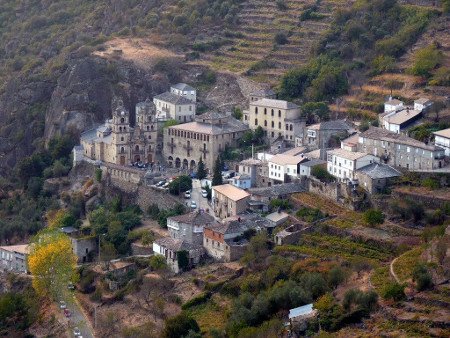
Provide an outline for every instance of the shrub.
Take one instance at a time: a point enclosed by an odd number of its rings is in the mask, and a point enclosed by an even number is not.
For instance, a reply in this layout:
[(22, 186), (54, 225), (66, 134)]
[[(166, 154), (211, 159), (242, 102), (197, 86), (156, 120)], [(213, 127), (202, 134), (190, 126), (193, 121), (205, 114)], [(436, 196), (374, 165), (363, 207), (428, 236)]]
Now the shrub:
[(200, 328), (195, 320), (184, 312), (182, 312), (178, 315), (173, 317), (166, 320), (164, 329), (162, 335), (163, 338), (177, 338), (185, 336), (190, 332), (188, 331), (200, 332)]
[(416, 287), (418, 291), (422, 291), (430, 288), (434, 285), (433, 284), (432, 278), (427, 268), (424, 264), (419, 264), (414, 268), (413, 273), (413, 280), (416, 284)]
[(423, 187), (430, 188), (428, 189), (434, 190), (439, 188), (440, 186), (438, 181), (434, 179), (429, 177), (430, 178), (427, 178), (423, 179), (421, 183)]
[(281, 10), (287, 10), (288, 8), (288, 7), (284, 0), (277, 0), (276, 3), (278, 9)]
[(329, 173), (328, 173), (327, 169), (322, 166), (318, 165), (316, 166), (314, 166), (311, 170), (311, 175), (323, 182), (334, 182), (336, 178)]
[(381, 210), (374, 209), (370, 209), (366, 211), (363, 216), (365, 222), (370, 226), (374, 226), (378, 224), (382, 224), (384, 221), (384, 216)]
[(182, 305), (182, 309), (185, 310), (186, 310), (192, 307), (205, 303), (211, 298), (212, 294), (211, 292), (204, 292), (199, 295), (191, 299)]
[(443, 56), (441, 52), (437, 48), (434, 44), (423, 48), (417, 51), (414, 56), (414, 64), (410, 70), (412, 74), (420, 76), (428, 77), (432, 76), (430, 72), (438, 66), (442, 61)]
[(285, 33), (281, 32), (277, 32), (274, 38), (274, 41), (276, 44), (283, 45), (288, 43), (288, 39)]
[(406, 299), (406, 296), (404, 292), (405, 285), (397, 283), (398, 282), (394, 282), (387, 284), (383, 289), (382, 294), (383, 298), (388, 299), (392, 299), (395, 301), (400, 301)]
[(149, 264), (152, 269), (157, 271), (160, 270), (164, 270), (167, 266), (167, 264), (164, 256), (160, 255), (155, 255), (151, 257), (150, 256), (150, 260)]

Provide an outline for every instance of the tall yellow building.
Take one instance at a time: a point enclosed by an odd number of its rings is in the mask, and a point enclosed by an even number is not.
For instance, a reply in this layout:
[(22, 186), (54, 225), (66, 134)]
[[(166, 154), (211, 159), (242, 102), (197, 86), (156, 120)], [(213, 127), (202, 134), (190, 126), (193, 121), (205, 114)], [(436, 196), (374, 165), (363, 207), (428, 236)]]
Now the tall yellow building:
[(134, 128), (130, 124), (130, 113), (123, 105), (122, 101), (117, 102), (117, 108), (113, 110), (112, 119), (108, 120), (102, 125), (86, 132), (81, 135), (81, 145), (83, 149), (83, 155), (89, 159), (122, 165), (128, 165), (135, 162), (150, 163), (155, 162), (155, 155), (157, 148), (157, 130), (156, 109), (154, 105), (150, 100), (136, 104), (136, 122)]

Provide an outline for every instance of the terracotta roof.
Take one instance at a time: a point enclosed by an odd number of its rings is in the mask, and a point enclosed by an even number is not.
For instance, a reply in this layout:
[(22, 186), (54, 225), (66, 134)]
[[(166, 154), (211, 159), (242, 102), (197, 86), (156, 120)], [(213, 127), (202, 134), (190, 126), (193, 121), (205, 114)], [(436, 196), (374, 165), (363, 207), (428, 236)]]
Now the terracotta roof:
[(295, 156), (282, 154), (278, 154), (274, 156), (267, 162), (272, 163), (274, 163), (280, 165), (296, 165), (301, 162), (306, 160), (306, 156)]
[(249, 103), (252, 106), (260, 106), (279, 109), (298, 109), (299, 107), (295, 104), (291, 102), (283, 100), (272, 99), (264, 98), (263, 98)]
[(450, 138), (450, 128), (446, 129), (434, 132), (432, 133), (435, 135), (447, 138)]
[(364, 132), (360, 134), (360, 137), (370, 139), (377, 140), (381, 140), (398, 144), (402, 144), (419, 148), (431, 151), (438, 151), (443, 149), (433, 145), (428, 145), (424, 143), (409, 137), (405, 135), (389, 131), (385, 129), (377, 127), (371, 127)]
[(245, 198), (249, 197), (250, 195), (249, 193), (245, 191), (230, 184), (223, 184), (225, 185), (213, 186), (213, 190), (214, 190), (219, 193), (234, 201), (238, 201)]
[(215, 218), (208, 214), (208, 213), (197, 210), (195, 211), (181, 215), (169, 217), (168, 219), (178, 222), (189, 224), (197, 225), (198, 224), (202, 225), (209, 224), (215, 222)]
[(352, 160), (356, 160), (360, 158), (364, 157), (368, 155), (367, 153), (358, 152), (354, 152), (348, 151), (344, 149), (338, 148), (339, 149), (335, 149), (327, 151), (327, 154), (329, 154), (337, 156), (345, 159)]
[(0, 247), (1, 250), (12, 252), (16, 252), (22, 254), (28, 254), (30, 251), (29, 244), (25, 244), (21, 245), (3, 246)]
[(164, 92), (164, 93), (154, 96), (154, 99), (160, 100), (166, 102), (179, 105), (186, 105), (190, 104), (191, 105), (195, 105), (196, 103), (182, 96), (180, 96), (170, 92)]
[(321, 150), (319, 149), (315, 149), (317, 150), (314, 150), (304, 154), (308, 159), (319, 159), (321, 154)]

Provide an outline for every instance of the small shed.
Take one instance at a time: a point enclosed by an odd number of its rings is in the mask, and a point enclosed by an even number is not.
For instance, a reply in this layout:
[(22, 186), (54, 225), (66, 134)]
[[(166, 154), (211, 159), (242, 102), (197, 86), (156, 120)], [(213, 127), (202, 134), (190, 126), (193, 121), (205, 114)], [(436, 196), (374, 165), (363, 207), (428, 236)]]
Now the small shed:
[(306, 330), (307, 322), (317, 316), (317, 310), (313, 309), (313, 303), (309, 304), (292, 309), (289, 310), (289, 323), (292, 331), (299, 332)]
[(266, 216), (266, 218), (270, 223), (272, 227), (275, 227), (284, 223), (288, 220), (289, 216), (290, 215), (285, 212), (277, 211), (278, 212), (274, 212)]

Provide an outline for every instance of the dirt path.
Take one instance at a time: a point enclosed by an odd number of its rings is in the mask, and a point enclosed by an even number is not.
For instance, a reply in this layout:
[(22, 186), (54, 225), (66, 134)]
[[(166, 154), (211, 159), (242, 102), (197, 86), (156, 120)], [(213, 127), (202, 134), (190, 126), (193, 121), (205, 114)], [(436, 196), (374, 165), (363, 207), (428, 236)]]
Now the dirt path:
[(396, 261), (400, 256), (397, 257), (391, 261), (389, 269), (390, 273), (390, 275), (394, 278), (397, 283), (400, 283), (400, 281), (396, 274), (395, 273), (394, 269), (394, 265)]

